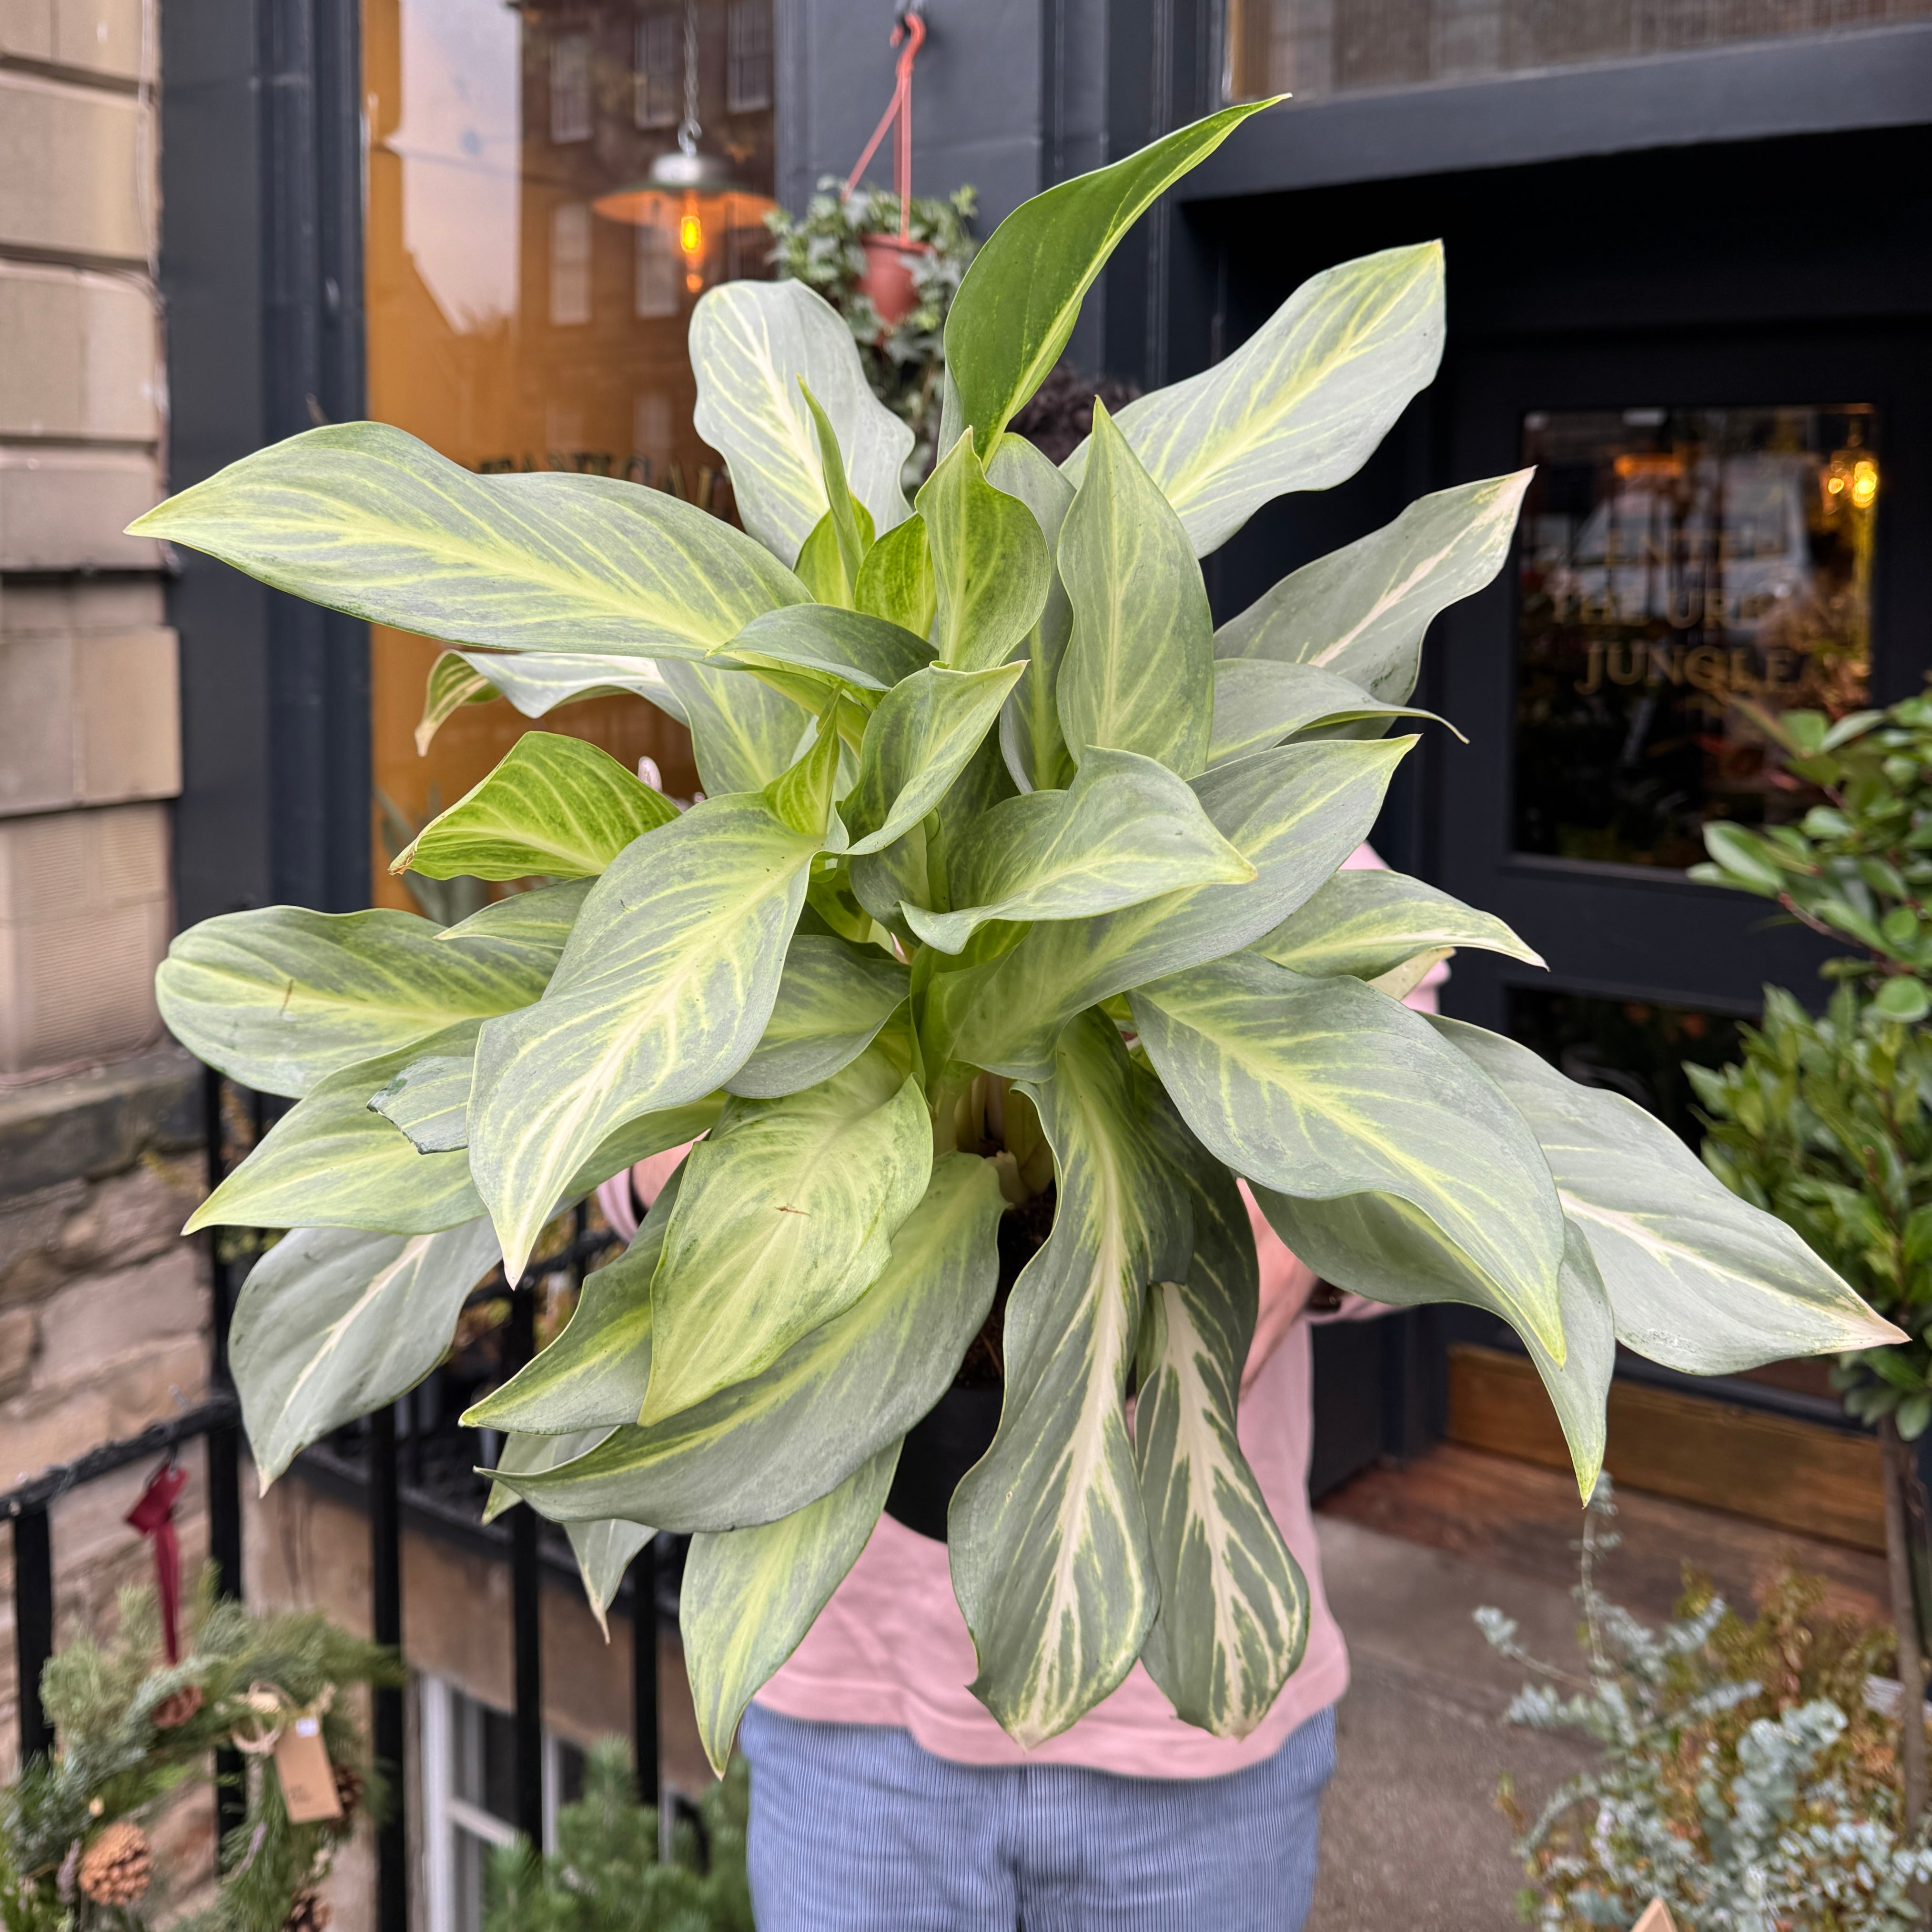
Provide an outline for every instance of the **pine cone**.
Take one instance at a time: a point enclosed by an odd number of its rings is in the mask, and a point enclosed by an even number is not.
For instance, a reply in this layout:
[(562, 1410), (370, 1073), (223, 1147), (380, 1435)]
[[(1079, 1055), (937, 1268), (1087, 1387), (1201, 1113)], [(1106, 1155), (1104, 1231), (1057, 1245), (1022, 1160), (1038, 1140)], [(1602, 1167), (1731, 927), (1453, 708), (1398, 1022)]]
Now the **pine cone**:
[(365, 1796), (365, 1781), (361, 1772), (352, 1764), (337, 1762), (331, 1764), (341, 1816), (339, 1828), (346, 1831), (362, 1807)]
[(296, 1895), (283, 1925), (283, 1932), (326, 1932), (332, 1919), (332, 1908), (314, 1889), (307, 1889)]
[(107, 1825), (83, 1854), (79, 1867), (78, 1882), (80, 1892), (92, 1902), (106, 1906), (122, 1906), (133, 1903), (146, 1892), (152, 1879), (153, 1858), (147, 1838), (139, 1826), (124, 1821)]
[(153, 1709), (150, 1719), (155, 1730), (165, 1731), (178, 1728), (191, 1720), (202, 1709), (206, 1696), (200, 1684), (190, 1683), (160, 1701)]

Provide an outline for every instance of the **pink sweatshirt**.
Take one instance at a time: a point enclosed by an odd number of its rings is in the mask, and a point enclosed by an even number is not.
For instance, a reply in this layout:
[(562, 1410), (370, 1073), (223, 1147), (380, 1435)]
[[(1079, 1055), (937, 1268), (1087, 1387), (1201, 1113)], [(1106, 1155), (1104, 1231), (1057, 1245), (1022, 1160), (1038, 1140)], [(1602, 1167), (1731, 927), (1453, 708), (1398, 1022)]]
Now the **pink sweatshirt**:
[[(862, 1553), (795, 1652), (758, 1694), (766, 1707), (796, 1718), (902, 1727), (934, 1755), (968, 1764), (1067, 1763), (1133, 1777), (1208, 1778), (1234, 1772), (1271, 1756), (1300, 1724), (1340, 1698), (1349, 1681), (1346, 1648), (1326, 1601), (1307, 1490), (1312, 1430), (1310, 1319), (1356, 1318), (1386, 1310), (1350, 1296), (1337, 1316), (1310, 1318), (1305, 1309), (1316, 1278), (1272, 1232), (1243, 1183), (1261, 1264), (1260, 1312), (1243, 1383), (1238, 1436), (1274, 1517), (1309, 1584), (1310, 1628), (1304, 1658), (1264, 1721), (1243, 1740), (1218, 1739), (1180, 1720), (1138, 1663), (1116, 1690), (1065, 1732), (1027, 1752), (1012, 1741), (967, 1688), (977, 1671), (974, 1647), (951, 1586), (946, 1546), (883, 1516)], [(648, 1204), (686, 1150), (659, 1154), (598, 1190), (611, 1226), (628, 1239), (636, 1227), (627, 1179)], [(1408, 997), (1412, 1006), (1434, 1011), (1441, 967)], [(1348, 862), (1352, 868), (1381, 865), (1366, 845)]]

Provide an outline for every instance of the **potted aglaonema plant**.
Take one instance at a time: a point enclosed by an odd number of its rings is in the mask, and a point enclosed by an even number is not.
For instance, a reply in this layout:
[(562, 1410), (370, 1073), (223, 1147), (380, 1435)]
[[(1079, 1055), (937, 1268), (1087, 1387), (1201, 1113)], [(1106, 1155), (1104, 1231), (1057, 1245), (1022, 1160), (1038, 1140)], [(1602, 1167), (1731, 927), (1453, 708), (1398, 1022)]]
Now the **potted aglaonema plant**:
[(1588, 1490), (1617, 1341), (1693, 1372), (1886, 1340), (1894, 1333), (1781, 1224), (1727, 1192), (1652, 1118), (1480, 1028), (1420, 1017), (1394, 998), (1454, 946), (1534, 957), (1502, 922), (1405, 876), (1341, 872), (1414, 739), (1398, 735), (1430, 616), (1491, 579), (1506, 550), (1524, 476), (1460, 484), (1291, 577), (1216, 631), (1199, 562), (1278, 493), (1328, 487), (1358, 468), (1438, 363), (1443, 264), (1434, 244), (1395, 248), (1318, 275), (1217, 368), (1124, 407), (1058, 469), (1005, 427), (1063, 351), (1084, 293), (1126, 226), (1253, 111), (1232, 107), (1021, 207), (977, 255), (949, 317), (944, 455), (910, 506), (899, 487), (909, 432), (868, 390), (848, 326), (799, 283), (728, 284), (706, 295), (691, 330), (700, 432), (728, 460), (743, 531), (620, 479), (555, 473), (478, 477), (381, 424), (321, 428), (248, 458), (152, 511), (137, 526), (350, 614), (447, 641), (424, 725), (487, 684), (535, 713), (589, 686), (636, 690), (690, 726), (704, 800), (682, 812), (594, 748), (535, 730), (397, 858), (422, 874), (551, 879), (446, 928), (400, 912), (245, 911), (182, 934), (158, 980), (169, 1024), (211, 1064), (298, 1102), (195, 1219), (290, 1228), (248, 1277), (232, 1354), (262, 1473), (428, 1372), (472, 1282), (499, 1258), (514, 1280), (557, 1212), (642, 1156), (702, 1136), (624, 1255), (592, 1275), (563, 1333), (472, 1414), (508, 1435), (500, 1486), (572, 1529), (596, 1593), (652, 1528), (692, 1532), (682, 1626), (703, 1737), (722, 1762), (745, 1704), (797, 1643), (874, 1530), (906, 1437), (957, 1378), (995, 1298), (1002, 1224), (1029, 1214), (1049, 1231), (1011, 1286), (997, 1432), (949, 1502), (949, 1559), (988, 1710), (1024, 1744), (1064, 1731), (1142, 1662), (1184, 1719), (1224, 1736), (1250, 1731), (1298, 1662), (1307, 1595), (1237, 1443), (1236, 1392), (1256, 1312), (1256, 1257), (1236, 1177), (1328, 1281), (1392, 1302), (1466, 1301), (1511, 1324), (1545, 1379)]

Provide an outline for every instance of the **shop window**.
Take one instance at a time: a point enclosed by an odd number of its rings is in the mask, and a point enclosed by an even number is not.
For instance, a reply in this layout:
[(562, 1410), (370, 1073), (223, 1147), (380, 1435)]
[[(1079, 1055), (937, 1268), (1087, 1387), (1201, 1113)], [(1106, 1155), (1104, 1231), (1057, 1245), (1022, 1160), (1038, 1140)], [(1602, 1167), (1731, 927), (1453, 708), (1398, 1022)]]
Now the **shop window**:
[(1840, 32), (1932, 16), (1932, 0), (1223, 0), (1220, 16), (1222, 93), (1231, 101), (1292, 92), (1298, 100), (1652, 55), (1719, 44)]
[(639, 129), (674, 128), (680, 118), (682, 102), (681, 54), (683, 34), (681, 16), (671, 11), (648, 14), (638, 22), (635, 36), (634, 122)]
[(554, 326), (587, 324), (592, 318), (592, 220), (590, 208), (578, 202), (556, 206), (552, 212), (549, 304), (549, 319)]
[[(512, 1716), (470, 1696), (444, 1679), (426, 1676), (421, 1681), (422, 1791), (429, 1932), (482, 1932), (484, 1869), (492, 1850), (514, 1840), (514, 1740)], [(547, 1731), (543, 1741), (542, 1780), (546, 1850), (554, 1846), (556, 1811), (582, 1795), (585, 1755), (579, 1747)]]
[(730, 0), (728, 16), (728, 111), (735, 114), (768, 110), (772, 101), (772, 36), (770, 0)]
[[(767, 276), (774, 160), (769, 8), (740, 22), (730, 0), (364, 0), (363, 40), (369, 140), (367, 256), (368, 410), (480, 472), (564, 469), (630, 478), (731, 513), (718, 460), (695, 435), (686, 337), (692, 308), (706, 289), (726, 278)], [(586, 737), (630, 766), (653, 758), (672, 791), (688, 796), (698, 782), (682, 730), (639, 698), (597, 698), (530, 721), (501, 701), (459, 710), (419, 758), (412, 738), (436, 644), (379, 629), (372, 644), (372, 895), (376, 903), (409, 909), (416, 902), (387, 869), (388, 854), (434, 812), (464, 795), (532, 725)], [(709, 165), (700, 190), (668, 191), (653, 182), (652, 166), (676, 151), (688, 86), (698, 152)]]
[(1622, 1000), (1534, 987), (1518, 987), (1509, 993), (1507, 1032), (1581, 1084), (1619, 1093), (1655, 1115), (1695, 1148), (1702, 1138), (1694, 1092), (1683, 1070), (1685, 1062), (1713, 1069), (1736, 1060), (1742, 1051), (1738, 1021), (1731, 1017), (1655, 1001)]
[(1799, 707), (1841, 717), (1870, 698), (1870, 580), (1881, 476), (1876, 415), (1868, 407), (1534, 412), (1525, 420), (1523, 461), (1537, 466), (1519, 526), (1514, 838), (1518, 851), (1572, 860), (1682, 868), (1703, 858), (1702, 826), (1716, 818), (1764, 826), (1799, 818), (1819, 796), (1787, 772), (1765, 716)]
[(551, 52), (550, 104), (550, 140), (560, 145), (590, 140), (592, 132), (592, 42), (589, 34), (574, 33), (559, 36), (553, 44)]

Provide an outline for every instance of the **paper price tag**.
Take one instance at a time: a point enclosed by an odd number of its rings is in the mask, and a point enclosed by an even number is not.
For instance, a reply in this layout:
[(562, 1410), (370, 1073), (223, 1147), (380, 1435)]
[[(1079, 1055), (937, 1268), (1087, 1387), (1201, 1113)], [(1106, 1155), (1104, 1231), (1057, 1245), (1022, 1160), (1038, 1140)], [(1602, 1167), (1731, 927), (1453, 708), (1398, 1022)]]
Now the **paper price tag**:
[(291, 1720), (276, 1742), (273, 1756), (287, 1814), (292, 1822), (305, 1823), (340, 1818), (341, 1810), (333, 1772), (321, 1734), (321, 1720), (313, 1715), (302, 1715)]

